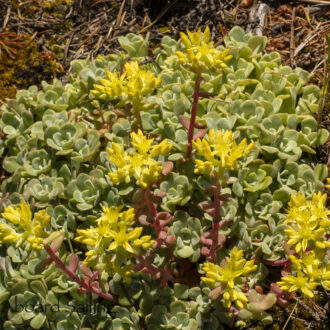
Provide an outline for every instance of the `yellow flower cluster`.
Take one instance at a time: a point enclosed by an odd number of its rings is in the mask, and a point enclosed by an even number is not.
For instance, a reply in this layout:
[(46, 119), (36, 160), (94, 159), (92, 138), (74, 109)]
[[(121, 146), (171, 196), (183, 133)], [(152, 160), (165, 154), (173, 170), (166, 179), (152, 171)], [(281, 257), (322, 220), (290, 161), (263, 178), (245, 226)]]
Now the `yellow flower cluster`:
[(220, 70), (228, 66), (224, 63), (229, 61), (232, 57), (231, 55), (228, 55), (229, 49), (222, 51), (222, 52), (214, 48), (213, 44), (210, 40), (210, 31), (207, 26), (202, 35), (201, 28), (194, 32), (187, 31), (187, 35), (181, 32), (180, 34), (181, 40), (185, 47), (182, 52), (177, 50), (176, 54), (179, 60), (179, 62), (193, 72), (199, 73), (205, 70), (211, 70), (213, 71), (217, 69)]
[(29, 204), (21, 201), (19, 205), (6, 207), (1, 216), (17, 228), (14, 229), (11, 225), (4, 223), (0, 224), (0, 243), (15, 243), (17, 248), (27, 241), (32, 249), (37, 250), (43, 249), (44, 242), (44, 238), (48, 237), (48, 233), (43, 230), (49, 226), (50, 216), (46, 212), (46, 210), (42, 210), (34, 214), (33, 220), (32, 217), (32, 213)]
[(330, 190), (330, 178), (327, 178), (327, 182), (328, 184), (324, 186), (329, 190)]
[(169, 144), (167, 139), (163, 140), (159, 145), (152, 145), (154, 139), (143, 135), (142, 131), (138, 129), (138, 133), (131, 133), (131, 143), (134, 148), (134, 152), (124, 151), (122, 146), (112, 141), (112, 148), (108, 148), (109, 158), (117, 167), (117, 172), (110, 172), (109, 176), (111, 180), (115, 185), (121, 182), (129, 183), (132, 176), (137, 180), (137, 184), (145, 188), (150, 183), (158, 181), (160, 177), (162, 169), (162, 163), (153, 159), (161, 155), (168, 155), (173, 145), (174, 144)]
[(83, 263), (93, 266), (98, 262), (98, 258), (106, 257), (106, 251), (118, 250), (125, 251), (129, 253), (134, 253), (136, 249), (147, 249), (154, 244), (154, 240), (151, 240), (151, 236), (144, 236), (140, 237), (142, 232), (142, 227), (133, 228), (135, 215), (133, 207), (124, 212), (120, 212), (123, 206), (119, 207), (104, 207), (102, 216), (96, 220), (98, 226), (87, 229), (76, 229), (79, 236), (75, 238), (75, 240), (91, 247), (91, 248), (86, 254), (86, 258)]
[(299, 257), (293, 256), (289, 256), (292, 263), (292, 271), (296, 276), (290, 275), (282, 277), (282, 281), (277, 282), (281, 289), (289, 292), (296, 291), (300, 291), (307, 297), (312, 298), (314, 295), (312, 291), (319, 285), (322, 285), (326, 290), (330, 290), (330, 267), (326, 255), (326, 248), (330, 247), (330, 242), (326, 240), (325, 233), (330, 231), (330, 222), (328, 218), (330, 211), (326, 209), (325, 205), (326, 201), (326, 194), (322, 195), (321, 192), (314, 193), (312, 197), (312, 201), (307, 201), (304, 195), (298, 192), (297, 196), (291, 196), (287, 217), (284, 223), (289, 225), (285, 231), (289, 238), (287, 244), (292, 244)]
[(228, 256), (221, 266), (216, 265), (212, 263), (203, 263), (203, 271), (206, 273), (207, 277), (201, 277), (201, 280), (207, 284), (212, 289), (222, 286), (223, 302), (225, 307), (229, 308), (233, 300), (238, 308), (245, 308), (248, 300), (245, 294), (241, 290), (240, 285), (243, 284), (242, 276), (246, 276), (257, 268), (253, 260), (247, 261), (242, 257), (243, 253), (243, 249), (238, 251), (236, 247), (234, 247), (229, 258)]
[(253, 142), (247, 146), (247, 142), (245, 138), (237, 145), (235, 141), (233, 131), (225, 131), (224, 135), (221, 130), (217, 132), (217, 135), (213, 129), (208, 132), (208, 138), (198, 139), (192, 142), (197, 152), (197, 155), (203, 156), (206, 160), (206, 161), (195, 159), (196, 165), (195, 173), (197, 173), (209, 175), (212, 172), (220, 179), (224, 170), (233, 170), (238, 167), (237, 160), (242, 157), (248, 155), (252, 150), (254, 146)]
[(124, 66), (124, 73), (113, 72), (107, 71), (107, 79), (99, 79), (102, 85), (94, 84), (95, 89), (90, 92), (96, 96), (104, 94), (111, 99), (121, 98), (133, 103), (133, 105), (140, 105), (143, 96), (149, 94), (161, 84), (161, 77), (155, 77), (154, 73), (140, 67), (137, 61), (130, 62), (127, 62)]
[(307, 201), (304, 195), (298, 192), (297, 196), (291, 196), (291, 200), (289, 203), (289, 208), (287, 212), (287, 217), (284, 223), (289, 225), (285, 232), (289, 236), (288, 244), (292, 244), (297, 253), (304, 253), (307, 247), (314, 249), (316, 248), (323, 249), (330, 247), (330, 242), (325, 240), (325, 233), (330, 231), (330, 221), (328, 218), (330, 212), (325, 206), (327, 196), (320, 193), (322, 192), (314, 193), (312, 197), (312, 201)]

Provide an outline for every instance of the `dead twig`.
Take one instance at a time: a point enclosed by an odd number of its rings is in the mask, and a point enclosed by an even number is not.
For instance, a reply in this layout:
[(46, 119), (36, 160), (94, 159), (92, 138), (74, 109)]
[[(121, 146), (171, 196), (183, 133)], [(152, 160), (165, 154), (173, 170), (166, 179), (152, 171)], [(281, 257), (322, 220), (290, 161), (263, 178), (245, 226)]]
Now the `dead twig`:
[(330, 5), (328, 0), (295, 0), (295, 2), (301, 2), (313, 4), (318, 5), (328, 5), (328, 6)]
[(177, 0), (173, 1), (175, 2), (168, 4), (170, 5), (164, 8), (153, 22), (146, 26), (142, 29), (139, 31), (138, 32), (138, 33), (142, 33), (148, 29), (156, 23), (157, 23), (160, 18), (172, 7), (179, 1)]
[(295, 18), (295, 7), (293, 7), (292, 13), (291, 26), (290, 43), (290, 59), (291, 67), (294, 68), (296, 67), (296, 64), (294, 56), (295, 44), (295, 30), (294, 26)]
[(298, 303), (297, 301), (289, 316), (287, 320), (282, 329), (282, 330), (286, 330), (285, 329), (291, 318), (293, 313), (294, 313), (295, 310), (298, 304)]
[(259, 21), (259, 24), (253, 28), (253, 24), (248, 25), (247, 30), (249, 32), (251, 32), (256, 35), (261, 36), (264, 34), (265, 22), (267, 14), (268, 14), (269, 8), (266, 4), (262, 3), (258, 3), (253, 6), (250, 12), (249, 19), (249, 21)]
[(294, 300), (302, 307), (309, 312), (310, 315), (313, 316), (316, 321), (320, 322), (321, 320), (318, 314), (316, 313), (308, 306), (302, 301), (298, 298), (297, 297), (293, 297)]
[[(320, 22), (312, 32), (308, 34), (308, 35), (302, 43), (295, 49), (294, 56), (296, 57), (301, 50), (310, 42), (319, 35), (316, 33), (319, 29), (321, 27), (322, 23)], [(320, 29), (319, 33), (323, 33), (323, 32), (327, 31), (328, 27), (325, 26), (325, 28)]]

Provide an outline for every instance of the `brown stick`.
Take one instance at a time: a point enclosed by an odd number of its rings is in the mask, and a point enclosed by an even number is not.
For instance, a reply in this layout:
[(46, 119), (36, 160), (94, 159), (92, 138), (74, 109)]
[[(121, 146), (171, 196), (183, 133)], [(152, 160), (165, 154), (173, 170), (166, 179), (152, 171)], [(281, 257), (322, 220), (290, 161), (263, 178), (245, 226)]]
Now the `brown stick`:
[(295, 7), (293, 7), (292, 13), (291, 26), (290, 43), (290, 59), (291, 67), (295, 68), (296, 66), (295, 57), (294, 59), (295, 41), (294, 27), (295, 17)]

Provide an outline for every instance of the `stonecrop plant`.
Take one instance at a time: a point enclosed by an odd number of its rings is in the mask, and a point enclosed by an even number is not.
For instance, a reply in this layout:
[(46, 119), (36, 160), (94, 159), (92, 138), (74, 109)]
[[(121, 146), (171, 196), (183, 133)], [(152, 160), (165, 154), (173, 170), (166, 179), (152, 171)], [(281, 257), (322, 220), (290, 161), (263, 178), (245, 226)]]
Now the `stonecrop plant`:
[(1, 108), (0, 129), (0, 155), (4, 175), (0, 195), (0, 319), (5, 330), (24, 329), (210, 329), (268, 327), (279, 307), (288, 306), (293, 298), (315, 304), (330, 287), (329, 251), (330, 245), (330, 211), (326, 208), (327, 166), (317, 162), (315, 148), (327, 142), (329, 132), (319, 126), (312, 114), (317, 112), (321, 94), (319, 88), (309, 83), (310, 74), (302, 69), (283, 66), (278, 52), (264, 53), (267, 38), (252, 35), (237, 27), (231, 29), (222, 46), (215, 46), (211, 40), (210, 28), (180, 34), (180, 41), (165, 36), (155, 50), (150, 50), (148, 40), (132, 33), (118, 38), (125, 52), (71, 62), (72, 71), (66, 84), (55, 79), (53, 83), (18, 91), (15, 99), (8, 100)]
[(112, 148), (107, 148), (110, 160), (116, 165), (117, 169), (115, 172), (109, 172), (110, 180), (116, 185), (123, 181), (127, 183), (131, 182), (131, 177), (135, 178), (138, 185), (145, 188), (151, 183), (156, 182), (160, 179), (162, 168), (162, 163), (153, 159), (161, 155), (164, 156), (168, 155), (173, 145), (168, 143), (167, 142), (167, 138), (157, 145), (152, 145), (154, 139), (143, 135), (142, 131), (140, 129), (137, 134), (133, 132), (130, 134), (131, 138), (131, 143), (135, 151), (131, 153), (124, 151), (122, 146), (112, 141)]
[(287, 217), (284, 223), (288, 224), (288, 228), (284, 230), (288, 238), (287, 244), (296, 252), (289, 256), (291, 264), (291, 272), (295, 275), (289, 275), (282, 277), (282, 281), (278, 282), (281, 289), (289, 292), (296, 291), (302, 292), (305, 297), (314, 298), (313, 290), (320, 285), (326, 290), (330, 290), (330, 265), (327, 258), (327, 250), (330, 246), (329, 238), (330, 228), (330, 221), (329, 219), (330, 211), (325, 207), (327, 195), (320, 192), (313, 194), (311, 201), (307, 201), (304, 195), (298, 192), (297, 196), (292, 196), (287, 213)]

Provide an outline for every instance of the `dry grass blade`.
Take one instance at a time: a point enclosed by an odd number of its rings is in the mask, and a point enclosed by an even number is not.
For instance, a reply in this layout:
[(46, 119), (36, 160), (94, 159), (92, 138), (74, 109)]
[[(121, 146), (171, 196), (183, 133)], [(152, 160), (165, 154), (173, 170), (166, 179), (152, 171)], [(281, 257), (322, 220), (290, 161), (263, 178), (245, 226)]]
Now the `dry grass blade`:
[(295, 6), (292, 11), (291, 27), (290, 42), (290, 57), (291, 67), (295, 68), (296, 64), (294, 57), (295, 43), (295, 29), (294, 25), (295, 21)]
[(19, 48), (20, 49), (24, 47), (30, 43), (35, 37), (38, 33), (36, 31), (28, 40), (26, 35), (17, 35), (16, 33), (8, 31), (3, 31), (5, 32), (0, 33), (0, 58), (2, 54), (2, 50), (4, 50), (10, 58), (15, 59), (15, 58)]
[(292, 315), (296, 309), (296, 308), (298, 304), (298, 303), (297, 301), (289, 316), (285, 324), (282, 329), (282, 330), (286, 330), (285, 329), (289, 322), (292, 316)]
[(330, 61), (330, 38), (326, 35), (325, 37), (327, 42), (328, 48), (328, 54), (327, 59), (325, 63), (324, 76), (324, 81), (321, 93), (322, 93), (322, 97), (319, 105), (318, 114), (318, 124), (319, 128), (321, 126), (322, 116), (323, 111), (325, 106), (326, 97), (327, 93), (330, 75), (329, 69)]
[(295, 2), (306, 3), (308, 3), (318, 5), (330, 5), (329, 1), (327, 0), (295, 0)]

